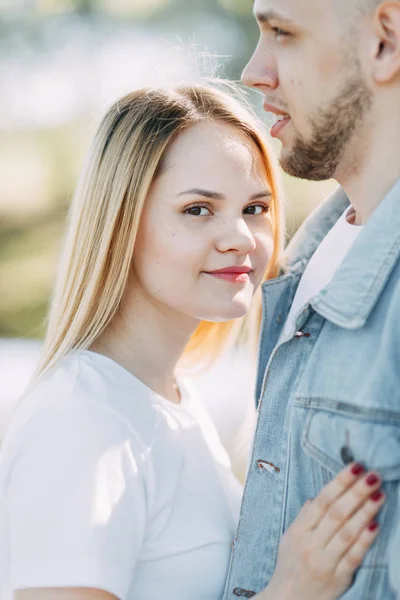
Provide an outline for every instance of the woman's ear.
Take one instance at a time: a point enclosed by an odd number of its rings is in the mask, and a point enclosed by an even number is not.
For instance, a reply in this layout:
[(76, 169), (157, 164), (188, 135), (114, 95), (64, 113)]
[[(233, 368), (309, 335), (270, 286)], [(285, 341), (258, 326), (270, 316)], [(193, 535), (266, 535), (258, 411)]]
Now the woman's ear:
[(390, 0), (382, 3), (377, 9), (374, 18), (374, 26), (376, 38), (376, 46), (373, 61), (373, 73), (375, 80), (378, 84), (383, 84), (391, 81), (397, 78), (400, 80), (400, 0)]

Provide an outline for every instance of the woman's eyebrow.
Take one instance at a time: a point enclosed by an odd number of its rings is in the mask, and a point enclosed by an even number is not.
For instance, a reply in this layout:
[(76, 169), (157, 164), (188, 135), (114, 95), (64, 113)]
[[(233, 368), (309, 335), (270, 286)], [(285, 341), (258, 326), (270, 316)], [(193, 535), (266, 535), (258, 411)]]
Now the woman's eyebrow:
[(194, 188), (182, 192), (178, 194), (178, 196), (187, 195), (198, 195), (206, 197), (211, 199), (220, 200), (224, 199), (225, 197), (224, 195), (217, 192), (215, 192), (199, 188)]
[[(212, 191), (199, 188), (195, 188), (186, 190), (178, 194), (178, 197), (184, 195), (199, 195), (211, 199), (217, 200), (221, 200), (226, 199), (224, 195), (220, 193)], [(263, 190), (250, 196), (249, 200), (255, 200), (263, 198), (272, 196), (271, 191), (267, 190)]]
[(272, 197), (272, 194), (270, 190), (264, 190), (260, 192), (252, 195), (249, 199), (251, 200), (255, 200), (268, 197)]

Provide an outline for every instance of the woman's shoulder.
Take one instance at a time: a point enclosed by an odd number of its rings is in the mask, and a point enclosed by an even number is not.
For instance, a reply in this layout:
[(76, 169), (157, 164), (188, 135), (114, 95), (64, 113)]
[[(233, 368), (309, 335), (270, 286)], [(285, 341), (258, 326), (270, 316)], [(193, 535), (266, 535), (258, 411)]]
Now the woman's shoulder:
[(23, 432), (35, 430), (36, 435), (54, 429), (66, 432), (69, 426), (75, 441), (81, 427), (85, 427), (82, 432), (88, 439), (92, 436), (115, 436), (116, 432), (124, 433), (129, 438), (133, 438), (136, 444), (143, 450), (153, 442), (158, 428), (159, 415), (151, 403), (146, 398), (140, 385), (135, 385), (135, 380), (120, 367), (89, 352), (81, 351), (72, 353), (64, 358), (53, 368), (30, 385), (11, 416), (3, 443), (3, 448)]
[(151, 400), (151, 391), (121, 367), (109, 361), (84, 353), (73, 353), (65, 358), (53, 369), (47, 372), (32, 385), (15, 411), (7, 428), (0, 454), (0, 487), (6, 488), (14, 473), (31, 477), (39, 474), (50, 478), (61, 470), (73, 482), (79, 473), (93, 474), (103, 470), (123, 479), (126, 475), (131, 482), (140, 479), (148, 489), (152, 489), (155, 481), (163, 481), (167, 473), (171, 482), (178, 482), (184, 457), (183, 441), (170, 422)]

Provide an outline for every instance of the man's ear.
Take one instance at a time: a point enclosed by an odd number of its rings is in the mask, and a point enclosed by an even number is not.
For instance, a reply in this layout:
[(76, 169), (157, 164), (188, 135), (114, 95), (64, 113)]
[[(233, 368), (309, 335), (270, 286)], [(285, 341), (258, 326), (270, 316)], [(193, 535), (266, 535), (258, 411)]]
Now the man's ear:
[(386, 83), (400, 77), (400, 0), (384, 1), (376, 10), (374, 17), (374, 26), (376, 38), (376, 46), (373, 61), (373, 75), (377, 83)]

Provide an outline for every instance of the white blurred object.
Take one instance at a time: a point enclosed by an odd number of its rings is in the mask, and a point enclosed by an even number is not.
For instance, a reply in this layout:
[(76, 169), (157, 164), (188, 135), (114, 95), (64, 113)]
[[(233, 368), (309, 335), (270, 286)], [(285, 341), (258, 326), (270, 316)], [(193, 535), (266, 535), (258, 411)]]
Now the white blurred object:
[[(7, 83), (0, 88), (0, 129), (9, 130), (21, 128), (53, 126), (90, 115), (100, 117), (109, 105), (119, 97), (141, 87), (165, 85), (184, 79), (194, 79), (215, 74), (215, 66), (222, 66), (226, 59), (245, 48), (246, 40), (243, 32), (234, 20), (210, 15), (199, 10), (195, 17), (190, 11), (173, 20), (173, 27), (166, 22), (144, 26), (139, 24), (124, 24), (115, 19), (96, 18), (89, 21), (75, 14), (55, 16), (37, 22), (36, 35), (20, 33), (16, 25), (4, 28), (0, 57), (0, 80)], [(28, 98), (20, 93), (20, 89), (30, 89)]]
[(16, 403), (23, 393), (27, 386), (33, 373), (35, 366), (39, 356), (40, 346), (40, 342), (31, 340), (11, 339), (3, 339), (0, 339), (0, 379), (1, 383), (0, 392), (0, 442), (1, 442), (6, 424), (12, 410)]
[(250, 448), (256, 420), (255, 393), (256, 371), (257, 366), (254, 354), (247, 346), (228, 348), (212, 366), (202, 373), (190, 375), (193, 380), (217, 429), (222, 443), (231, 459), (233, 470), (238, 478), (244, 483), (246, 473)]

